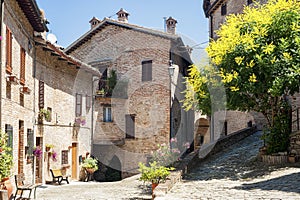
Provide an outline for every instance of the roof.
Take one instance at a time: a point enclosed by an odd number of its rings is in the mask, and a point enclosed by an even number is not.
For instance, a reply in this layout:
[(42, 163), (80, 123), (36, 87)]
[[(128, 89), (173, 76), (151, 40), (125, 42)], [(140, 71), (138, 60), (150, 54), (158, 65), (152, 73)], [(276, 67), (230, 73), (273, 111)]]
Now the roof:
[(181, 38), (177, 35), (172, 34), (147, 28), (135, 25), (122, 22), (106, 18), (104, 20), (93, 28), (83, 35), (64, 50), (67, 54), (71, 53), (73, 51), (90, 39), (104, 28), (109, 25), (112, 25), (119, 26), (124, 28), (133, 30), (161, 37), (166, 38), (172, 40), (177, 40)]
[(226, 0), (215, 0), (211, 5), (210, 0), (204, 0), (203, 3), (203, 7), (206, 17), (207, 17), (213, 12), (217, 9), (219, 8), (219, 6), (223, 4)]
[(40, 37), (36, 37), (35, 40), (36, 45), (38, 45), (42, 46), (43, 50), (51, 52), (51, 56), (55, 56), (58, 57), (58, 60), (65, 61), (70, 65), (72, 65), (76, 66), (77, 69), (81, 68), (97, 76), (99, 76), (101, 75), (99, 71), (91, 66), (69, 55), (68, 55), (64, 52), (58, 47), (48, 41), (46, 41), (42, 38)]
[(48, 29), (46, 25), (46, 21), (43, 19), (42, 18), (42, 14), (37, 5), (35, 0), (16, 0), (26, 17), (29, 21), (35, 31), (40, 32), (48, 31)]

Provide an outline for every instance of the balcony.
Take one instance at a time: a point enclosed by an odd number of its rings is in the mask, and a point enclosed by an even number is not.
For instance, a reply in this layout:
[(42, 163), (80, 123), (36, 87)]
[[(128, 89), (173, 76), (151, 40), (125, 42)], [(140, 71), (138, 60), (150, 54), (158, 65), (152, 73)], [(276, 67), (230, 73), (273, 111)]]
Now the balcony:
[(115, 98), (126, 99), (128, 98), (127, 91), (128, 85), (128, 81), (126, 81), (120, 80), (113, 83), (112, 84), (110, 80), (106, 80), (100, 79), (102, 80), (99, 80), (98, 90), (96, 91), (95, 98), (105, 101), (108, 99)]

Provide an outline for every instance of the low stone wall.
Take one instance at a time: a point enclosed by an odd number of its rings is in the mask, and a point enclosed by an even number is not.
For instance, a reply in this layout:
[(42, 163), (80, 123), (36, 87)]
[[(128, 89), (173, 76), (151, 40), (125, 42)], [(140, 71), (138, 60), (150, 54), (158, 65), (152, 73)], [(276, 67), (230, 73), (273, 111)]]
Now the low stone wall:
[(153, 193), (153, 198), (158, 200), (164, 196), (173, 186), (177, 182), (181, 180), (181, 176), (186, 173), (190, 172), (190, 170), (196, 167), (202, 161), (210, 156), (219, 152), (225, 149), (233, 144), (238, 142), (243, 139), (249, 136), (257, 131), (257, 127), (249, 127), (236, 132), (229, 135), (221, 138), (214, 143), (208, 145), (204, 148), (198, 148), (189, 154), (175, 166), (177, 170), (172, 172), (168, 178), (165, 183), (160, 183), (155, 189)]
[(266, 163), (270, 165), (278, 165), (288, 163), (288, 156), (286, 155), (262, 155), (262, 162)]

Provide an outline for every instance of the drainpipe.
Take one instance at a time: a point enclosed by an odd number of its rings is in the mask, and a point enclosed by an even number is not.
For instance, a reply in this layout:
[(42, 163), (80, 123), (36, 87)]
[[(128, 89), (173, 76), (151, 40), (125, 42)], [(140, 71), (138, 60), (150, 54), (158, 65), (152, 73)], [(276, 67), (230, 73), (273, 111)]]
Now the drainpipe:
[(93, 144), (94, 128), (94, 104), (95, 102), (94, 97), (95, 99), (94, 90), (94, 82), (99, 81), (99, 77), (95, 76), (92, 76), (92, 104), (91, 119), (91, 153), (90, 151), (91, 155), (94, 155), (93, 148)]
[[(1, 69), (5, 69), (5, 67), (2, 67), (2, 44), (3, 36), (2, 32), (3, 18), (3, 10), (4, 0), (1, 0), (0, 9), (0, 34), (2, 37), (2, 39), (0, 41), (0, 63)], [(0, 87), (0, 112), (1, 114), (2, 112), (2, 87)], [(2, 116), (0, 113), (0, 128), (2, 127)], [(0, 78), (0, 82), (2, 85), (2, 78), (3, 80), (2, 74), (1, 72)]]

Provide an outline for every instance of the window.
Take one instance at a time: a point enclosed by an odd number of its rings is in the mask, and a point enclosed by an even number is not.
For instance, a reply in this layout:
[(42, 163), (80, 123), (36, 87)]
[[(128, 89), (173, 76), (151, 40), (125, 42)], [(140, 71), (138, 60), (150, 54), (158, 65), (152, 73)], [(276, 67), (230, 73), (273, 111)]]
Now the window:
[(5, 131), (8, 135), (8, 142), (7, 140), (8, 147), (14, 148), (13, 147), (13, 127), (9, 124), (5, 124)]
[(75, 113), (76, 117), (81, 116), (82, 112), (82, 95), (80, 94), (76, 94), (76, 108)]
[(61, 164), (64, 165), (64, 164), (68, 164), (68, 150), (62, 150), (62, 160)]
[(135, 138), (135, 116), (133, 115), (128, 114), (130, 115), (125, 115), (125, 118), (126, 122), (125, 120), (126, 132), (126, 137), (127, 139), (131, 139)]
[(24, 106), (24, 93), (20, 92), (20, 100), (19, 98), (20, 102), (20, 104), (23, 108)]
[(86, 110), (88, 111), (91, 107), (91, 96), (87, 95), (86, 96)]
[(10, 81), (6, 81), (6, 98), (11, 99), (11, 82)]
[(112, 122), (112, 111), (111, 107), (103, 107), (103, 122)]
[(142, 81), (152, 81), (152, 60), (148, 60), (150, 61), (143, 61), (142, 64)]
[(253, 3), (253, 0), (247, 0), (247, 4), (249, 5)]
[(227, 14), (227, 5), (225, 2), (223, 5), (222, 3), (221, 10), (221, 15), (223, 16)]
[(33, 153), (34, 141), (33, 130), (31, 129), (27, 129), (27, 140), (28, 154), (32, 154)]
[(39, 81), (39, 103), (38, 101), (39, 105), (39, 109), (45, 108), (44, 107), (44, 81), (40, 80)]
[(25, 85), (25, 61), (26, 53), (24, 48), (21, 48), (20, 51), (20, 83), (23, 85)]
[(12, 35), (11, 31), (7, 28), (6, 29), (6, 72), (10, 74), (12, 73)]
[(52, 118), (52, 108), (48, 107), (47, 106), (47, 110), (49, 113), (49, 118), (46, 119), (47, 122), (51, 122)]

